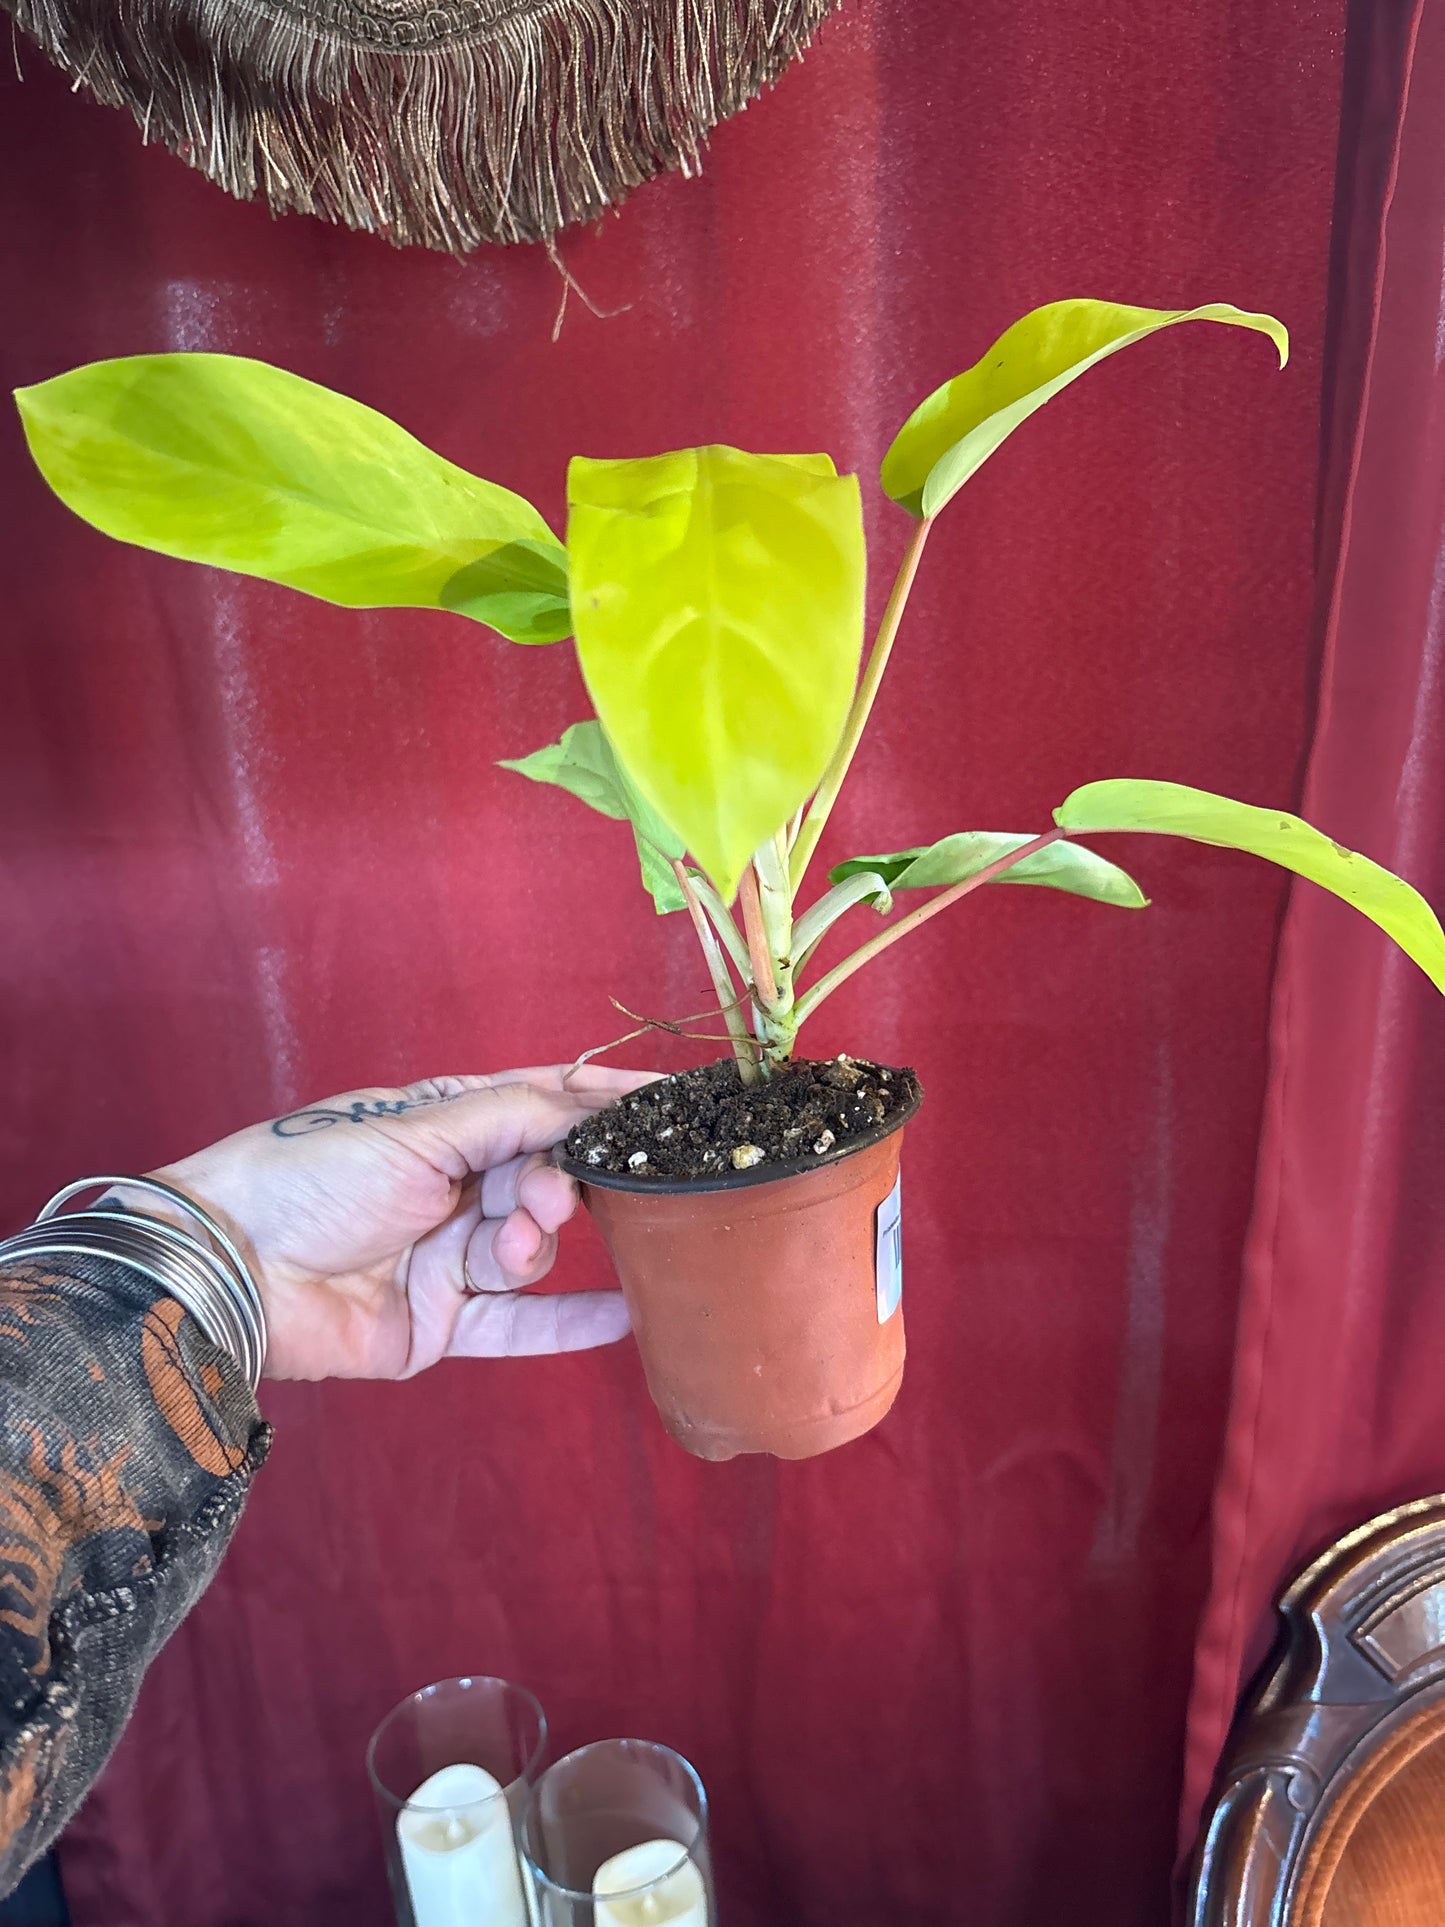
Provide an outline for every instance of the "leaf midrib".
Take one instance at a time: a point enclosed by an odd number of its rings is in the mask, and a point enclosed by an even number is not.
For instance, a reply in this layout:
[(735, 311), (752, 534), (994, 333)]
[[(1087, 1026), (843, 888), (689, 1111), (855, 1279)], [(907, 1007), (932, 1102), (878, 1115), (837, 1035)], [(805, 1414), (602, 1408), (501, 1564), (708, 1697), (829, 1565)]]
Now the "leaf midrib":
[[(244, 485), (263, 490), (281, 499), (302, 504), (317, 513), (328, 514), (339, 521), (366, 531), (371, 536), (390, 535), (390, 546), (408, 546), (397, 542), (395, 530), (387, 530), (353, 510), (334, 506), (293, 486), (264, 483), (252, 480)], [(208, 463), (157, 449), (132, 437), (126, 437), (131, 446), (148, 452), (153, 460), (168, 464), (180, 473), (219, 478), (235, 483), (235, 474), (214, 462)], [(440, 544), (432, 540), (412, 538), (410, 546), (427, 548), (433, 553), (452, 558), (465, 554), (459, 544), (490, 541), (494, 538), (475, 535)], [(544, 538), (540, 536), (497, 538), (496, 547), (506, 546), (509, 540), (534, 540), (543, 546)], [(559, 554), (566, 554), (562, 545), (544, 523), (546, 538), (554, 544)], [(454, 471), (469, 481), (476, 480), (458, 468)], [(464, 559), (474, 561), (482, 558), (470, 553)], [(439, 462), (445, 462), (445, 458), (426, 452)]]

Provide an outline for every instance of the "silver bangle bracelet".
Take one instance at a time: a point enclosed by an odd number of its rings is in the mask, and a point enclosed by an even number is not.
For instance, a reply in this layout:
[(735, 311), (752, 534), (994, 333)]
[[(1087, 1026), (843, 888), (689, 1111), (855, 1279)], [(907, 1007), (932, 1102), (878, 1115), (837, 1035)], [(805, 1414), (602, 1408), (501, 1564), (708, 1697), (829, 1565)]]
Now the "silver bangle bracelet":
[[(267, 1337), (264, 1309), (257, 1285), (236, 1244), (211, 1215), (179, 1189), (155, 1178), (103, 1176), (72, 1182), (53, 1196), (30, 1227), (0, 1242), (0, 1259), (75, 1255), (114, 1260), (147, 1277), (189, 1311), (211, 1342), (235, 1359), (255, 1392), (265, 1364)], [(195, 1220), (212, 1241), (209, 1246), (165, 1220), (122, 1210), (97, 1208), (59, 1214), (59, 1207), (81, 1192), (114, 1186), (143, 1190), (162, 1197)]]

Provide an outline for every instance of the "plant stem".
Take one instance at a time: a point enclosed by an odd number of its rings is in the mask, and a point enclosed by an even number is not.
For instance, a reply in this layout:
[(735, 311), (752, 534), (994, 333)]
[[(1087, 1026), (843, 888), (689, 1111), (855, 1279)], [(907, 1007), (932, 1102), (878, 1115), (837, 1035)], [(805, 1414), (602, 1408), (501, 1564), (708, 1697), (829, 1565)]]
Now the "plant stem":
[(792, 898), (782, 840), (779, 836), (758, 847), (740, 882), (739, 897), (749, 949), (755, 1033), (761, 1047), (760, 1069), (765, 1078), (786, 1065), (792, 1057), (797, 1028), (794, 992)]
[(798, 1000), (796, 1018), (799, 1025), (808, 1019), (826, 998), (857, 971), (900, 939), (920, 927), (934, 916), (1021, 861), (1064, 837), (1067, 832), (1057, 827), (999, 858), (959, 883), (943, 891), (887, 928), (851, 954), (818, 981)]
[(793, 898), (789, 875), (787, 852), (781, 831), (775, 838), (760, 846), (753, 858), (752, 869), (757, 881), (763, 929), (772, 963), (777, 1000), (792, 1002)]
[(794, 925), (793, 939), (799, 954), (794, 967), (799, 971), (816, 945), (838, 919), (854, 906), (870, 899), (876, 899), (874, 906), (880, 916), (889, 915), (893, 908), (893, 898), (883, 877), (874, 871), (853, 874), (818, 898)]
[(772, 959), (763, 920), (757, 877), (750, 863), (744, 870), (739, 889), (739, 895), (751, 964), (753, 990), (756, 1001), (764, 1011), (771, 1011), (778, 1003), (778, 990), (774, 975)]
[(860, 743), (880, 687), (932, 523), (931, 517), (917, 522), (885, 608), (864, 674), (856, 692), (841, 736), (793, 843), (790, 865), (791, 882), (795, 892), (802, 881)]
[(673, 867), (686, 900), (692, 922), (705, 956), (713, 985), (739, 1067), (740, 1078), (745, 1085), (755, 1085), (761, 1080), (756, 1048), (748, 1034), (746, 1023), (740, 1011), (725, 957), (691, 880), (680, 860), (674, 860)]
[[(784, 834), (780, 832), (757, 848), (749, 870), (756, 883), (759, 917), (775, 993), (766, 1007), (759, 1003), (757, 1030), (764, 1047), (763, 1066), (764, 1076), (791, 1060), (796, 1034), (793, 900)], [(743, 898), (746, 919), (748, 897)]]
[(711, 883), (701, 871), (692, 870), (687, 873), (691, 884), (729, 954), (742, 982), (746, 985), (751, 975), (751, 961), (746, 943), (732, 915)]

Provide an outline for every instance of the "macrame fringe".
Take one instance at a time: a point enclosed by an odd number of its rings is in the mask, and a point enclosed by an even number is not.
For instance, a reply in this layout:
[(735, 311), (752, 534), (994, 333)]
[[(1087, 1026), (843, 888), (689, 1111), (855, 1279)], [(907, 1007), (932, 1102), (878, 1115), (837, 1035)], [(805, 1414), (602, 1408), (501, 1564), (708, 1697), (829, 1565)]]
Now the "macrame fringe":
[(593, 219), (638, 185), (667, 168), (695, 172), (704, 135), (782, 74), (839, 0), (391, 0), (312, 0), (309, 9), (288, 0), (0, 0), (44, 52), (103, 103), (128, 109), (143, 129), (240, 200), (264, 197), (274, 212), (302, 212), (409, 243), (465, 255), (483, 242), (549, 241), (564, 226)]

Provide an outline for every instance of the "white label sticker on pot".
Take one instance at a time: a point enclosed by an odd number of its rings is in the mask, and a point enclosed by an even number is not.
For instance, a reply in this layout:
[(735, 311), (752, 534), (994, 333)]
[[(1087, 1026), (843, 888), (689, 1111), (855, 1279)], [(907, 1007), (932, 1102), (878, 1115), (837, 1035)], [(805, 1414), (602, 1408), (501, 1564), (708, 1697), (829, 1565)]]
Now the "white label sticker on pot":
[(901, 1224), (901, 1173), (891, 1192), (878, 1209), (876, 1216), (876, 1280), (878, 1321), (883, 1324), (897, 1311), (901, 1303), (902, 1281)]

